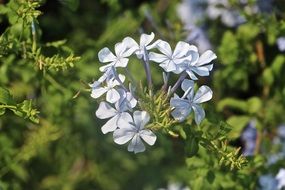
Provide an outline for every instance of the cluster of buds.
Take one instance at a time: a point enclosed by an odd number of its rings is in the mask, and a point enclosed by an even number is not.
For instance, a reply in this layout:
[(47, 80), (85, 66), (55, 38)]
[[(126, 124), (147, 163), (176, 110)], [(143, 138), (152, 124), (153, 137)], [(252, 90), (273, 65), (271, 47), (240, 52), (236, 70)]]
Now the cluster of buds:
[[(145, 146), (143, 141), (149, 145), (154, 145), (157, 138), (154, 132), (158, 129), (171, 125), (176, 122), (182, 122), (190, 115), (193, 109), (195, 117), (195, 122), (199, 125), (206, 115), (200, 104), (209, 100), (212, 98), (212, 91), (208, 86), (202, 85), (195, 93), (194, 81), (198, 80), (197, 76), (208, 76), (214, 65), (210, 63), (217, 56), (209, 49), (200, 56), (197, 47), (182, 41), (178, 42), (174, 50), (172, 50), (170, 44), (160, 39), (153, 42), (155, 36), (152, 32), (150, 35), (144, 34), (141, 35), (139, 45), (134, 39), (127, 37), (115, 45), (113, 54), (107, 46), (98, 52), (99, 61), (103, 64), (99, 69), (103, 74), (98, 80), (90, 84), (91, 90), (91, 97), (101, 100), (96, 115), (99, 119), (108, 119), (101, 129), (104, 134), (113, 132), (114, 142), (121, 145), (130, 142), (128, 146), (128, 151), (136, 153), (145, 151)], [(145, 70), (148, 88), (143, 88), (136, 85), (135, 79), (128, 70), (127, 66), (131, 55), (141, 60)], [(163, 79), (164, 83), (159, 93), (153, 94), (153, 86), (150, 68), (151, 62), (160, 66), (163, 70)], [(176, 83), (172, 86), (168, 84), (171, 73), (180, 75)], [(175, 93), (180, 86), (184, 92), (183, 96), (179, 96)], [(128, 75), (124, 75), (119, 73), (119, 68), (123, 68)], [(147, 94), (143, 89), (147, 89)], [(166, 119), (161, 120), (164, 116)], [(127, 81), (126, 76), (129, 76)]]

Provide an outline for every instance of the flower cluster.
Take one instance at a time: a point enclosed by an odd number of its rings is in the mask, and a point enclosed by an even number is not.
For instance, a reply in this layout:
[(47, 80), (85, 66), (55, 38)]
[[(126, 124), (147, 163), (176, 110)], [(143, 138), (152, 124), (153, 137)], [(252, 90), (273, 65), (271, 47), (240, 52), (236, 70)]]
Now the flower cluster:
[[(174, 121), (181, 122), (185, 120), (193, 110), (195, 117), (195, 121), (198, 125), (204, 119), (205, 113), (200, 104), (209, 100), (212, 98), (212, 90), (207, 86), (203, 85), (195, 92), (194, 80), (198, 80), (198, 76), (208, 76), (213, 67), (211, 61), (217, 57), (211, 50), (208, 50), (201, 55), (198, 52), (198, 48), (183, 41), (179, 41), (174, 49), (171, 48), (170, 44), (162, 40), (158, 40), (154, 41), (154, 33), (149, 34), (141, 34), (139, 44), (133, 39), (129, 37), (124, 38), (121, 42), (115, 44), (114, 53), (106, 47), (99, 51), (98, 56), (102, 65), (99, 69), (103, 74), (98, 80), (90, 84), (91, 90), (91, 97), (101, 100), (96, 115), (99, 119), (108, 119), (101, 129), (104, 134), (113, 132), (114, 142), (121, 145), (130, 142), (127, 150), (136, 153), (145, 151), (145, 146), (143, 141), (149, 145), (153, 145), (157, 138), (154, 132), (154, 129), (149, 123), (153, 122), (154, 118), (152, 111), (145, 109), (145, 104), (151, 104), (151, 101), (146, 101), (142, 97), (144, 93), (143, 89), (139, 89), (134, 82), (135, 79), (127, 69), (131, 56), (135, 57), (141, 60), (145, 70), (148, 87), (149, 97), (153, 97), (153, 90), (152, 79), (150, 69), (150, 61), (158, 65), (164, 70), (163, 75), (164, 84), (162, 88), (164, 92), (158, 91), (165, 96), (168, 102), (169, 112), (168, 117), (172, 116)], [(171, 73), (181, 75), (173, 87), (168, 84)], [(181, 97), (175, 93), (180, 85), (184, 93)], [(123, 68), (128, 74), (128, 78), (118, 71)]]

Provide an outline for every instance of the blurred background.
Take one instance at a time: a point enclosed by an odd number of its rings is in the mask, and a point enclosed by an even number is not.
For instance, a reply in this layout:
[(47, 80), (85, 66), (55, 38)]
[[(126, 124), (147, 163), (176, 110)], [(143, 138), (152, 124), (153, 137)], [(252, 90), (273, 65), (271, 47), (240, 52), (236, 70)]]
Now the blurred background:
[[(26, 0), (0, 0), (0, 172), (0, 189), (48, 189), (79, 190), (99, 189), (106, 190), (129, 189), (147, 190), (158, 189), (227, 189), (274, 189), (274, 177), (281, 168), (285, 168), (285, 33), (285, 0), (143, 0), (53, 0), (38, 1)], [(185, 41), (197, 46), (201, 54), (208, 49), (213, 50), (217, 55), (211, 77), (199, 79), (199, 84), (208, 84), (213, 90), (215, 98), (205, 107), (207, 120), (225, 121), (232, 127), (228, 135), (230, 147), (242, 147), (241, 151), (250, 162), (241, 170), (229, 171), (219, 165), (212, 155), (202, 148), (196, 157), (188, 157), (185, 148), (185, 143), (182, 139), (159, 134), (157, 143), (152, 147), (148, 147), (146, 152), (135, 155), (126, 151), (126, 146), (119, 146), (113, 143), (112, 135), (103, 135), (100, 128), (104, 122), (95, 118), (95, 114), (98, 104), (85, 89), (87, 84), (92, 82), (100, 76), (97, 52), (104, 47), (112, 49), (114, 45), (128, 35), (138, 40), (141, 33), (155, 32), (156, 37), (168, 41), (174, 48), (177, 41)], [(152, 68), (155, 86), (159, 89), (162, 82), (162, 72), (156, 67)], [(144, 82), (145, 78), (135, 62), (130, 65), (130, 71)], [(208, 128), (204, 130), (219, 130), (214, 127)], [(18, 105), (15, 107), (5, 107), (2, 105)], [(38, 110), (39, 121), (36, 115)]]

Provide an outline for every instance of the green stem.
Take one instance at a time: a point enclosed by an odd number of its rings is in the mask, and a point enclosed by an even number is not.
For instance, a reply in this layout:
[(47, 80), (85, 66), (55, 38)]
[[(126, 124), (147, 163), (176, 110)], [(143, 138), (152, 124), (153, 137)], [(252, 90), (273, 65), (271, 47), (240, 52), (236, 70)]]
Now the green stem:
[(16, 109), (17, 107), (16, 106), (6, 105), (0, 105), (0, 108), (5, 108), (12, 109)]
[(50, 82), (53, 86), (64, 93), (65, 93), (65, 90), (66, 88), (60, 84), (52, 77), (48, 74), (46, 74), (45, 76), (44, 74), (45, 79)]

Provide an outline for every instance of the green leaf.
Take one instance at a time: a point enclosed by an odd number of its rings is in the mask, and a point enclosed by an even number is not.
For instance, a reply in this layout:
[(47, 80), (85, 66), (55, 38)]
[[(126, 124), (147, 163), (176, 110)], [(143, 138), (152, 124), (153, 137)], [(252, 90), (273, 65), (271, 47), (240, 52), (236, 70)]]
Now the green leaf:
[(206, 162), (202, 159), (198, 157), (189, 157), (191, 158), (187, 158), (186, 161), (187, 166), (190, 170), (193, 169), (197, 168), (202, 169), (200, 168), (209, 167), (204, 163)]
[(251, 118), (252, 117), (246, 116), (234, 116), (230, 117), (227, 121), (228, 124), (232, 126), (232, 130), (230, 131), (228, 135), (230, 139), (235, 139), (239, 137), (243, 129), (249, 122)]
[(226, 107), (232, 108), (238, 110), (245, 112), (246, 112), (248, 108), (247, 103), (247, 102), (233, 98), (227, 98), (223, 99), (218, 103), (217, 107), (218, 111), (223, 111), (225, 108)]
[(279, 55), (275, 57), (271, 66), (272, 71), (276, 76), (280, 76), (282, 72), (282, 67), (284, 66), (285, 62), (285, 57), (281, 55)]
[(13, 105), (14, 103), (13, 97), (12, 96), (8, 90), (2, 87), (0, 87), (0, 103), (9, 105)]
[(238, 28), (237, 33), (238, 38), (244, 41), (249, 41), (253, 39), (257, 36), (260, 31), (259, 27), (255, 24), (249, 23), (242, 25)]
[(25, 117), (23, 118), (28, 119), (35, 123), (39, 123), (39, 119), (37, 115), (39, 112), (35, 109), (32, 108), (32, 100), (24, 100), (22, 103), (18, 104), (17, 103), (17, 108), (16, 110), (12, 110), (15, 114), (21, 117)]
[(4, 114), (5, 114), (6, 109), (4, 108), (0, 108), (0, 116)]
[(257, 113), (259, 112), (262, 107), (262, 102), (260, 98), (256, 97), (250, 97), (252, 98), (248, 99), (247, 104), (248, 102), (247, 106), (248, 104), (248, 111), (250, 114)]
[(207, 174), (206, 178), (209, 183), (212, 184), (215, 178), (215, 173), (211, 170), (210, 169), (207, 173)]
[(192, 157), (192, 156), (196, 155), (199, 149), (198, 139), (193, 135), (192, 135), (188, 137), (187, 138), (185, 149), (186, 154), (188, 157)]
[(273, 84), (274, 80), (274, 76), (272, 71), (271, 68), (267, 68), (263, 71), (262, 76), (263, 82), (264, 84), (269, 86)]
[(235, 36), (232, 32), (228, 31), (223, 35), (223, 36), (221, 44), (218, 50), (220, 59), (222, 64), (234, 64), (238, 59), (238, 53), (239, 55), (238, 48), (238, 44), (237, 40)]

